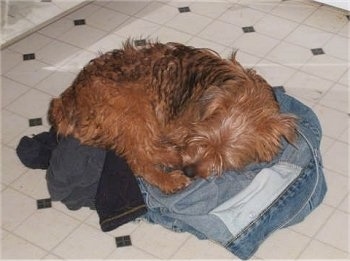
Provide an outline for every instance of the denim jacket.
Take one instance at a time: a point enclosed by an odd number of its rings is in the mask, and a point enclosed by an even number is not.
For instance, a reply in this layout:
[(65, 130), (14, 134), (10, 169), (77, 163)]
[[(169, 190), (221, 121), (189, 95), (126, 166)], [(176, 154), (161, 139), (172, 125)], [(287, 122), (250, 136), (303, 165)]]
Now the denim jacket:
[(248, 259), (255, 253), (262, 242), (276, 230), (285, 227), (298, 223), (304, 219), (314, 208), (320, 204), (327, 190), (323, 173), (320, 152), (320, 143), (322, 134), (320, 124), (316, 116), (311, 109), (277, 88), (274, 93), (280, 105), (281, 112), (294, 114), (299, 117), (298, 128), (298, 137), (294, 145), (283, 141), (283, 148), (277, 157), (272, 161), (268, 163), (251, 164), (241, 172), (229, 171), (218, 177), (212, 177), (207, 180), (195, 180), (189, 187), (178, 193), (171, 195), (165, 195), (158, 189), (139, 179), (139, 185), (148, 208), (148, 212), (142, 217), (147, 220), (178, 232), (188, 231), (201, 239), (208, 239), (218, 243), (240, 258)]

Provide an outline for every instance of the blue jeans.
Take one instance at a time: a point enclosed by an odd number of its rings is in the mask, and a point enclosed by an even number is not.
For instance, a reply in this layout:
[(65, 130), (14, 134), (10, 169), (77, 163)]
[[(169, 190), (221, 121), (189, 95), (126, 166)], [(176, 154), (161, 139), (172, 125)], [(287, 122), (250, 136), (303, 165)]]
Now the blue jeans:
[(143, 217), (151, 222), (160, 224), (167, 228), (180, 232), (187, 231), (202, 239), (209, 239), (217, 242), (241, 259), (248, 259), (254, 254), (262, 242), (275, 230), (301, 222), (314, 208), (320, 204), (327, 190), (322, 168), (322, 163), (319, 149), (322, 133), (318, 119), (311, 109), (279, 90), (275, 90), (275, 94), (282, 112), (293, 113), (299, 117), (298, 130), (298, 138), (294, 145), (283, 142), (283, 149), (277, 157), (271, 162), (250, 165), (241, 172), (229, 171), (218, 177), (212, 177), (207, 180), (197, 180), (184, 190), (174, 195), (166, 195), (140, 178), (139, 184), (146, 203), (148, 207), (148, 211)]

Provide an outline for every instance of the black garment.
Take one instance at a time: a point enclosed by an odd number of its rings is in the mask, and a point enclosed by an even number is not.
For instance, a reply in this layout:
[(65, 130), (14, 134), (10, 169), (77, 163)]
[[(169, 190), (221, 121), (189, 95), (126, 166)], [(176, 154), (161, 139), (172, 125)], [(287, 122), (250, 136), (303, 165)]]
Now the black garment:
[(100, 220), (100, 224), (102, 231), (110, 231), (142, 215), (147, 212), (147, 208), (145, 204), (136, 179), (134, 175), (126, 162), (123, 158), (119, 157), (112, 151), (108, 151), (106, 155), (105, 162), (99, 184), (96, 196), (96, 209), (99, 215)]
[(58, 142), (58, 138), (56, 133), (51, 128), (49, 132), (45, 132), (35, 135), (31, 138), (27, 136), (22, 137), (16, 149), (16, 152), (21, 162), (27, 167), (33, 169), (48, 169), (49, 163), (53, 149), (57, 147)]

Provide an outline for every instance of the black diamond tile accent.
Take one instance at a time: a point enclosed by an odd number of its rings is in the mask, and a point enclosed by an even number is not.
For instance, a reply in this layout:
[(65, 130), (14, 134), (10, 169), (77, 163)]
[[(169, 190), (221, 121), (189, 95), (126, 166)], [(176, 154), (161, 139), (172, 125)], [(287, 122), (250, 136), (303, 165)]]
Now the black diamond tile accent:
[(127, 236), (123, 236), (117, 237), (115, 238), (117, 247), (123, 247), (132, 245), (130, 236), (128, 234)]
[(245, 27), (242, 27), (242, 29), (244, 33), (248, 33), (255, 32), (255, 30), (253, 26), (249, 26)]
[(322, 48), (313, 48), (315, 49), (311, 49), (311, 50), (314, 56), (315, 55), (320, 55), (325, 54)]
[(76, 19), (78, 20), (74, 20), (74, 24), (75, 26), (84, 25), (86, 24), (85, 19)]
[(33, 53), (29, 53), (27, 54), (23, 54), (23, 59), (24, 61), (29, 60), (34, 60), (35, 58), (35, 54)]
[(41, 199), (37, 200), (37, 209), (51, 208), (52, 204), (51, 206), (51, 199), (49, 198), (45, 199)]
[(146, 44), (146, 40), (144, 39), (138, 39), (140, 40), (135, 40), (134, 42), (135, 46), (145, 46)]
[(29, 125), (30, 127), (37, 126), (43, 125), (42, 124), (42, 118), (32, 118), (34, 119), (29, 119)]
[(185, 7), (179, 7), (178, 9), (180, 13), (189, 12), (191, 12), (190, 8), (187, 6)]

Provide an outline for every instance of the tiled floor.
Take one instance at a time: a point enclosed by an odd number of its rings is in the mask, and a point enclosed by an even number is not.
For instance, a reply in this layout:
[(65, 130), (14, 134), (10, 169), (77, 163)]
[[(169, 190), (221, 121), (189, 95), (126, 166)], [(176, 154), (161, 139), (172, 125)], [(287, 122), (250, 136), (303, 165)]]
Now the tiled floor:
[(33, 32), (49, 23), (53, 20), (64, 16), (68, 12), (81, 6), (87, 3), (85, 0), (61, 1), (63, 0), (27, 0), (25, 1), (1, 0), (1, 35), (0, 42), (1, 46), (7, 46), (17, 40)]
[[(239, 49), (238, 58), (245, 66), (253, 67), (273, 85), (283, 85), (289, 93), (314, 109), (321, 121), (324, 133), (322, 147), (326, 175), (329, 191), (323, 203), (301, 224), (276, 232), (263, 244), (254, 257), (260, 259), (342, 259), (349, 258), (348, 223), (349, 215), (348, 198), (349, 194), (348, 153), (349, 109), (348, 105), (349, 41), (349, 13), (310, 1), (263, 1), (161, 1), (157, 2), (115, 1), (94, 1), (1, 51), (2, 129), (2, 176), (1, 183), (2, 205), (2, 258), (53, 259), (91, 258), (104, 259), (231, 259), (235, 257), (220, 246), (208, 241), (200, 241), (188, 233), (181, 234), (169, 231), (157, 225), (151, 225), (144, 222), (130, 223), (108, 233), (100, 231), (96, 212), (86, 209), (69, 212), (62, 203), (54, 202), (52, 208), (36, 210), (36, 200), (49, 197), (45, 179), (45, 171), (27, 169), (18, 160), (15, 149), (21, 136), (44, 132), (49, 128), (45, 117), (50, 99), (65, 89), (85, 63), (101, 52), (120, 47), (120, 43), (128, 37), (157, 38), (161, 41), (176, 41), (199, 47), (210, 47), (226, 57), (234, 49)], [(132, 246), (116, 248), (114, 236), (131, 235)], [(29, 127), (28, 119), (42, 118), (44, 125)], [(34, 54), (35, 59), (23, 61), (23, 54)], [(85, 19), (85, 24), (74, 26), (74, 20)], [(189, 7), (190, 12), (179, 12), (178, 7)], [(245, 34), (242, 27), (253, 27)], [(322, 48), (317, 56), (312, 50)]]

